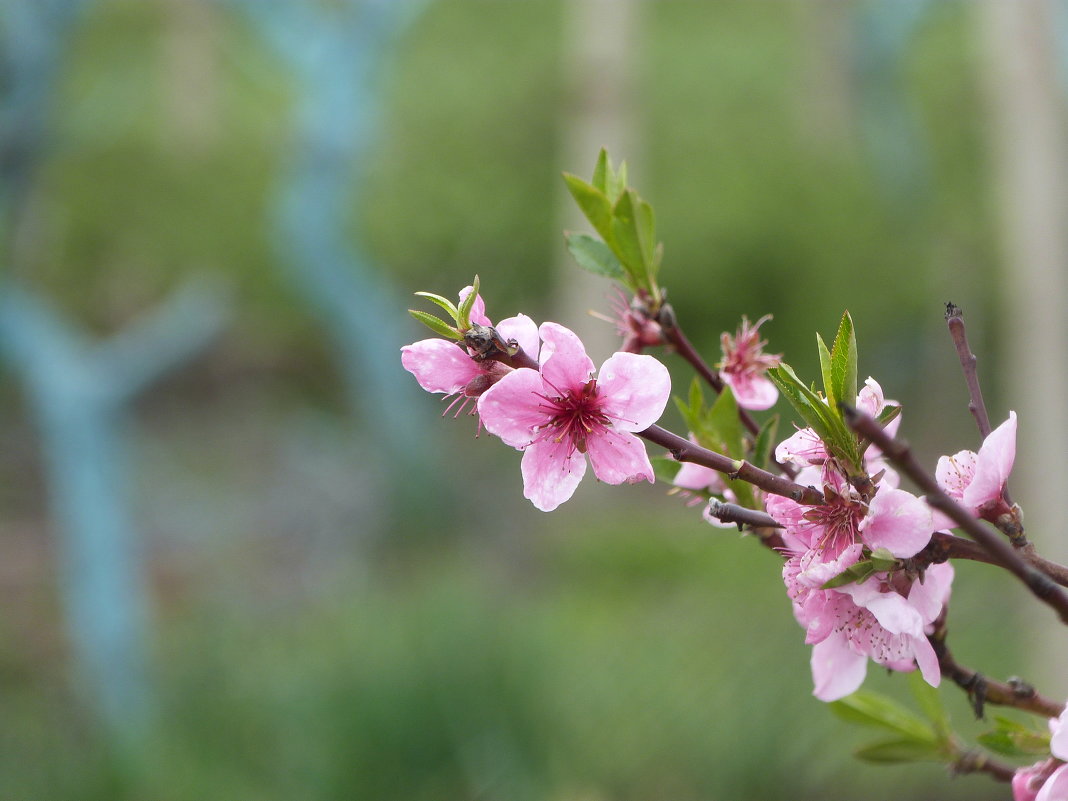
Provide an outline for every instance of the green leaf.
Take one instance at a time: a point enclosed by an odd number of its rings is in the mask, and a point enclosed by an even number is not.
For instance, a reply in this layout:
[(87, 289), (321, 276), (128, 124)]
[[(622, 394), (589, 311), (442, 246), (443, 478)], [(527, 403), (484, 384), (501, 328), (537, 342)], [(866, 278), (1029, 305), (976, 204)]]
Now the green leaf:
[(836, 408), (839, 402), (855, 404), (857, 395), (857, 347), (853, 322), (848, 311), (843, 314), (831, 353), (831, 370), (832, 382), (827, 387), (829, 397), (833, 397), (832, 406)]
[(854, 751), (854, 755), (859, 759), (866, 762), (882, 764), (907, 763), (924, 761), (942, 762), (947, 761), (947, 755), (938, 744), (908, 739), (897, 739), (876, 743), (859, 748)]
[(817, 341), (824, 392), (828, 400), (828, 407), (837, 414), (837, 398), (833, 395), (832, 362), (831, 353), (828, 349), (821, 335), (817, 333)]
[(682, 463), (668, 456), (653, 456), (649, 458), (653, 468), (655, 477), (659, 480), (672, 485), (678, 472), (682, 468)]
[(746, 455), (744, 447), (744, 438), (742, 426), (738, 412), (738, 406), (732, 390), (729, 386), (725, 385), (722, 391), (709, 411), (707, 418), (707, 423), (714, 433), (725, 454), (734, 459), (743, 459)]
[(985, 747), (1000, 754), (1016, 757), (1022, 757), (1047, 754), (1049, 747), (1049, 731), (1037, 731), (1017, 722), (1001, 716), (995, 716), (996, 729), (979, 735), (976, 740)]
[(437, 294), (426, 292), (416, 292), (415, 295), (426, 298), (430, 300), (449, 313), (455, 323), (458, 318), (458, 310), (456, 305), (449, 300)]
[(779, 367), (769, 368), (767, 374), (776, 384), (785, 397), (809, 427), (813, 428), (817, 435), (827, 444), (833, 436), (834, 423), (826, 403), (800, 381), (793, 369), (787, 363), (782, 363)]
[(853, 723), (885, 729), (903, 738), (928, 743), (936, 743), (938, 739), (932, 727), (923, 719), (893, 699), (874, 693), (862, 690), (830, 704), (831, 710), (842, 719)]
[(612, 205), (605, 193), (580, 178), (571, 174), (565, 173), (563, 177), (572, 196), (583, 213), (603, 239), (611, 246), (612, 232)]
[(471, 311), (478, 296), (480, 288), (480, 280), (476, 274), (473, 281), (471, 290), (458, 307), (456, 320), (457, 328), (461, 331), (466, 331), (471, 325), (469, 317)]
[(603, 146), (599, 153), (591, 181), (591, 185), (599, 191), (607, 196), (607, 176), (610, 169), (607, 151)]
[(907, 676), (910, 689), (922, 712), (930, 722), (938, 738), (948, 749), (952, 747), (953, 735), (949, 715), (943, 704), (941, 695), (938, 689), (929, 685), (918, 670)]
[(625, 282), (627, 277), (622, 265), (606, 244), (602, 241), (586, 234), (565, 232), (565, 238), (567, 247), (579, 266), (592, 273)]
[(437, 317), (429, 313), (418, 310), (408, 309), (409, 313), (417, 320), (430, 328), (436, 333), (447, 338), (455, 340), (462, 340), (463, 336), (456, 330)]
[(611, 237), (606, 237), (618, 257), (637, 285), (644, 288), (648, 288), (641, 245), (637, 228), (635, 205), (636, 193), (632, 190), (627, 190), (622, 194), (612, 210)]
[(779, 417), (776, 413), (763, 426), (758, 433), (753, 450), (753, 464), (762, 469), (767, 469), (771, 461), (776, 438)]
[(634, 198), (636, 202), (636, 227), (644, 265), (651, 284), (655, 274), (657, 244), (655, 236), (655, 217), (651, 205), (635, 194)]
[(621, 195), (627, 189), (627, 166), (625, 160), (620, 163), (618, 171), (613, 171), (610, 159), (608, 165), (608, 175), (605, 190), (607, 196), (612, 203), (616, 203)]
[(821, 586), (821, 589), (832, 589), (854, 583), (862, 583), (877, 571), (874, 565), (869, 560), (863, 560), (847, 568)]
[(883, 427), (884, 427), (901, 414), (901, 406), (896, 404), (885, 406), (884, 408), (879, 414), (875, 420)]

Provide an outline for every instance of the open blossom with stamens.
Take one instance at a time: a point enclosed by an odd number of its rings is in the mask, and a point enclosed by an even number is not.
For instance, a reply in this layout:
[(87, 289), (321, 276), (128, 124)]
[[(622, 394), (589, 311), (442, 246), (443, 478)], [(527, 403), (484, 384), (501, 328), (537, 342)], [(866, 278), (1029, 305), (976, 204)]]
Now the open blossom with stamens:
[(911, 670), (918, 666), (925, 680), (936, 686), (941, 678), (937, 659), (925, 635), (946, 601), (953, 573), (949, 565), (935, 565), (927, 569), (923, 584), (900, 574), (876, 573), (863, 582), (824, 589), (825, 584), (862, 559), (865, 551), (886, 550), (896, 558), (910, 558), (927, 545), (934, 530), (931, 511), (921, 499), (887, 484), (880, 484), (868, 503), (849, 485), (833, 460), (825, 454), (797, 474), (797, 483), (823, 486), (824, 503), (806, 507), (789, 498), (767, 496), (766, 511), (784, 526), (783, 538), (789, 558), (782, 574), (798, 621), (806, 631), (806, 642), (814, 646), (811, 663), (816, 696), (824, 701), (836, 700), (856, 690), (864, 680), (868, 658), (893, 670)]
[(612, 484), (655, 479), (643, 442), (632, 433), (649, 427), (660, 418), (670, 393), (670, 379), (667, 368), (651, 356), (616, 352), (597, 372), (576, 334), (555, 323), (543, 323), (539, 331), (543, 342), (539, 370), (520, 368), (503, 377), (479, 398), (478, 409), (485, 429), (524, 452), (521, 465), (525, 495), (539, 510), (550, 511), (570, 498), (585, 472), (587, 455), (597, 479)]
[(772, 407), (778, 398), (778, 391), (773, 382), (764, 375), (767, 368), (776, 367), (781, 363), (781, 355), (764, 354), (762, 349), (768, 343), (760, 339), (758, 331), (762, 324), (771, 319), (771, 315), (766, 315), (752, 325), (744, 315), (741, 324), (733, 337), (725, 331), (721, 336), (723, 359), (719, 365), (720, 377), (732, 390), (739, 406), (752, 410), (763, 410)]
[[(940, 487), (952, 498), (977, 515), (985, 508), (997, 503), (1001, 499), (1005, 484), (1014, 464), (1016, 445), (1017, 420), (1015, 412), (1010, 411), (1008, 419), (988, 435), (977, 453), (965, 449), (952, 456), (943, 456), (939, 458), (936, 469), (936, 479)], [(947, 527), (952, 527), (955, 523), (949, 522)]]
[[(475, 413), (474, 400), (512, 369), (496, 361), (476, 361), (462, 343), (439, 338), (431, 338), (401, 347), (402, 366), (414, 375), (421, 387), (429, 392), (442, 394), (451, 401), (445, 413), (457, 407), (456, 416), (469, 408), (470, 415)], [(521, 314), (501, 321), (495, 328), (505, 341), (515, 340), (524, 351), (531, 355), (536, 355), (539, 343), (536, 325), (528, 316)], [(474, 301), (469, 317), (472, 323), (492, 328), (492, 324), (486, 314), (483, 300), (479, 295)], [(461, 303), (473, 289), (469, 285), (460, 294)]]

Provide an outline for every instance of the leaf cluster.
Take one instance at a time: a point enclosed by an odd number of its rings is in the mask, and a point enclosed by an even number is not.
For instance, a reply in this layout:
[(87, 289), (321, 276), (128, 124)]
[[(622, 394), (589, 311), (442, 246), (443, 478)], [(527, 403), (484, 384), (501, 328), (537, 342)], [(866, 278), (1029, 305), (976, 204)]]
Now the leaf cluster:
[(888, 764), (927, 761), (952, 763), (960, 756), (961, 748), (952, 731), (948, 715), (943, 706), (938, 691), (925, 683), (919, 673), (913, 673), (909, 677), (911, 691), (921, 710), (920, 715), (895, 700), (876, 693), (860, 691), (830, 704), (831, 710), (839, 717), (849, 722), (878, 729), (890, 734), (888, 738), (861, 747), (854, 752), (856, 757), (867, 762)]
[(446, 338), (458, 341), (464, 341), (464, 333), (471, 328), (470, 313), (479, 294), (480, 282), (477, 274), (473, 279), (471, 292), (458, 305), (444, 297), (431, 292), (416, 292), (415, 295), (426, 298), (444, 310), (452, 320), (452, 326), (439, 317), (424, 311), (412, 309), (407, 310), (411, 316), (428, 327), (436, 333)]
[(656, 280), (663, 254), (663, 245), (656, 240), (655, 219), (652, 207), (627, 182), (626, 162), (621, 162), (618, 169), (613, 167), (606, 150), (601, 149), (592, 177), (588, 182), (570, 173), (564, 173), (564, 180), (572, 196), (601, 239), (582, 233), (565, 232), (565, 238), (568, 249), (582, 269), (619, 281), (636, 294), (643, 293), (652, 299), (653, 309), (659, 308), (664, 295)]

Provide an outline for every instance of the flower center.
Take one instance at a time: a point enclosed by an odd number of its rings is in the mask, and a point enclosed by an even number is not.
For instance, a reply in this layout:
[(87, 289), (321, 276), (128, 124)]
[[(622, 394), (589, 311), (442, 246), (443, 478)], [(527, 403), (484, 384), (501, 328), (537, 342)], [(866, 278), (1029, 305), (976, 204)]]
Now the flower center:
[(542, 406), (549, 418), (548, 422), (539, 428), (537, 440), (551, 439), (556, 442), (568, 441), (572, 447), (582, 453), (586, 453), (588, 436), (601, 434), (610, 426), (610, 420), (601, 410), (602, 402), (597, 392), (596, 379), (592, 379), (581, 387), (580, 391), (567, 390), (554, 397), (542, 395), (544, 402)]

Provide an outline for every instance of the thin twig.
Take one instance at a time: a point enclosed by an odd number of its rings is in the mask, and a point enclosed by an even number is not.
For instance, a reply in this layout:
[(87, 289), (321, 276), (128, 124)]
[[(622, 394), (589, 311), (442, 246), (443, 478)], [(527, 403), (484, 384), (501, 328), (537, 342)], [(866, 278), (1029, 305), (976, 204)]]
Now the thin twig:
[[(670, 305), (663, 304), (659, 319), (664, 337), (680, 356), (692, 366), (695, 370), (717, 394), (721, 394), (725, 385), (718, 373), (706, 363), (680, 328)], [(745, 409), (738, 407), (739, 420), (755, 438), (760, 432), (760, 426)], [(795, 477), (798, 471), (793, 465), (772, 459), (774, 466), (791, 479)]]
[(951, 771), (956, 775), (961, 775), (971, 773), (985, 773), (997, 780), (1003, 782), (1011, 782), (1015, 773), (1015, 767), (997, 761), (989, 757), (986, 753), (979, 751), (968, 751), (956, 759), (950, 766)]
[(957, 352), (968, 388), (970, 398), (969, 410), (975, 419), (983, 441), (991, 433), (991, 428), (977, 373), (977, 358), (971, 350), (967, 338), (962, 309), (949, 301), (946, 305), (945, 319)]
[[(977, 358), (971, 350), (968, 342), (962, 309), (951, 302), (946, 303), (945, 319), (959, 359), (969, 392), (969, 410), (974, 417), (982, 439), (985, 440), (992, 430), (977, 373)], [(1007, 487), (1003, 487), (1002, 496), (1009, 508), (1013, 505)]]
[(855, 431), (870, 440), (925, 493), (925, 499), (930, 506), (943, 512), (986, 550), (996, 564), (1006, 569), (1022, 581), (1037, 598), (1054, 609), (1063, 623), (1068, 624), (1068, 596), (1050, 577), (1025, 561), (1015, 549), (942, 491), (935, 480), (916, 460), (906, 443), (890, 437), (873, 418), (846, 404), (842, 404), (846, 422)]
[(1064, 704), (1042, 696), (1029, 685), (1019, 680), (1002, 682), (990, 679), (977, 672), (959, 664), (953, 656), (946, 643), (946, 629), (943, 620), (936, 623), (934, 634), (927, 635), (938, 659), (942, 675), (950, 679), (967, 692), (977, 718), (984, 718), (984, 704), (1007, 706), (1047, 717), (1058, 717), (1064, 709)]
[(804, 487), (784, 477), (760, 469), (745, 460), (737, 460), (702, 447), (657, 425), (654, 425), (636, 434), (669, 450), (676, 460), (698, 464), (728, 475), (731, 479), (741, 479), (773, 494), (790, 498), (801, 504), (816, 505), (824, 502), (823, 494), (813, 487)]

